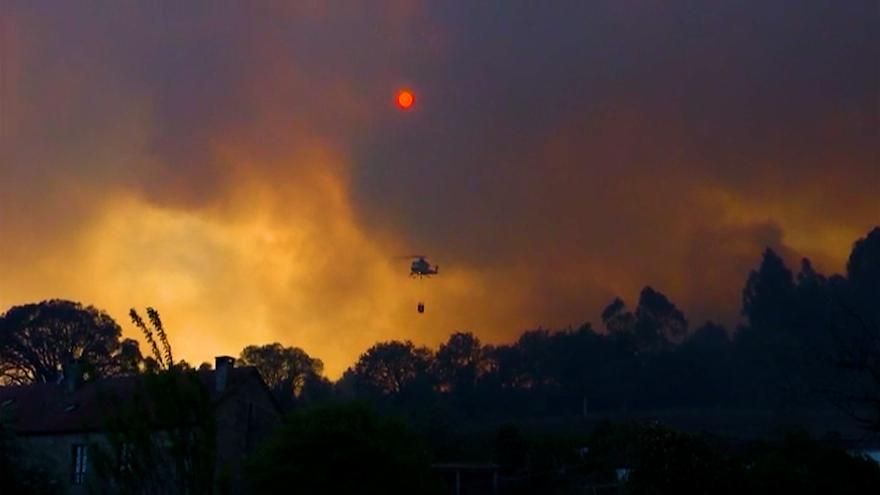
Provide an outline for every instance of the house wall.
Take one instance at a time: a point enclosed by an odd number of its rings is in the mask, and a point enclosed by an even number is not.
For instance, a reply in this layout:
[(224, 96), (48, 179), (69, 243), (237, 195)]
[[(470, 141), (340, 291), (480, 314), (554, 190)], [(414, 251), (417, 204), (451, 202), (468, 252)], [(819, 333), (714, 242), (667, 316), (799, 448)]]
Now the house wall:
[[(255, 373), (235, 385), (230, 389), (224, 399), (215, 406), (214, 415), (216, 430), (215, 472), (217, 482), (217, 493), (248, 493), (243, 470), (248, 459), (282, 422), (282, 418), (269, 393)], [(83, 433), (24, 435), (17, 437), (30, 462), (48, 472), (53, 483), (64, 495), (82, 495), (92, 493), (107, 492), (107, 486), (101, 483), (96, 474), (94, 462), (94, 447), (110, 452), (111, 444), (102, 432)], [(73, 460), (72, 447), (77, 444), (90, 445), (85, 484), (73, 485)], [(170, 443), (164, 433), (157, 432), (159, 443)]]
[[(111, 444), (103, 433), (97, 432), (84, 433), (54, 434), (19, 436), (18, 441), (27, 454), (29, 464), (42, 468), (49, 474), (52, 483), (63, 495), (77, 495), (101, 493), (113, 493), (119, 489), (114, 487), (111, 482), (98, 476), (95, 462), (98, 449), (105, 455), (112, 455), (113, 449)], [(80, 484), (73, 484), (73, 446), (79, 444), (88, 446), (87, 466), (84, 482)], [(159, 479), (172, 479), (174, 466), (170, 461), (161, 463), (168, 471), (153, 472)], [(162, 431), (152, 434), (153, 440), (162, 449), (170, 445), (167, 435)]]
[(66, 495), (77, 495), (91, 493), (90, 486), (96, 483), (92, 452), (90, 450), (84, 484), (78, 485), (73, 484), (73, 462), (72, 451), (73, 445), (82, 444), (105, 448), (109, 445), (105, 438), (102, 434), (90, 433), (65, 434), (26, 436), (22, 436), (17, 439), (28, 454), (28, 460), (29, 464), (45, 469), (51, 478), (51, 483), (59, 488), (60, 492)]
[(255, 378), (250, 378), (243, 383), (238, 384), (234, 392), (216, 407), (215, 418), (217, 431), (216, 474), (218, 478), (218, 494), (227, 490), (231, 493), (247, 493), (243, 470), (248, 459), (281, 423), (282, 418), (263, 385)]

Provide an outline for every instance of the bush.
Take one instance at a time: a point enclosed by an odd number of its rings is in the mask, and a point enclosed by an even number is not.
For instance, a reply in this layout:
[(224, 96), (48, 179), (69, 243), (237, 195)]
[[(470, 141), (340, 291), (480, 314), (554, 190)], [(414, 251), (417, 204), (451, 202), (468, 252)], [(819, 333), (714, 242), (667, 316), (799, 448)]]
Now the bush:
[(398, 421), (380, 416), (372, 410), (360, 404), (344, 404), (315, 407), (293, 413), (278, 434), (262, 449), (249, 466), (248, 473), (255, 493), (340, 493), (393, 494), (434, 493), (438, 486), (430, 470), (429, 457), (419, 438)]

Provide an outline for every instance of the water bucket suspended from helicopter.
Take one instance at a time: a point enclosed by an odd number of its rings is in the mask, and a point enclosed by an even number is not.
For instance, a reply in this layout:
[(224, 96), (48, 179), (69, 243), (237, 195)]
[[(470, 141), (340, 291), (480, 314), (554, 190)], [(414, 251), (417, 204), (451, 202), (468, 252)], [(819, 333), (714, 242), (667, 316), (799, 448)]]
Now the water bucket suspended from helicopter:
[(412, 259), (410, 277), (418, 277), (418, 298), (417, 309), (418, 313), (423, 314), (425, 310), (425, 306), (423, 294), (424, 289), (422, 286), (424, 277), (429, 277), (433, 275), (437, 275), (439, 270), (439, 266), (431, 264), (424, 255), (410, 255), (403, 258)]

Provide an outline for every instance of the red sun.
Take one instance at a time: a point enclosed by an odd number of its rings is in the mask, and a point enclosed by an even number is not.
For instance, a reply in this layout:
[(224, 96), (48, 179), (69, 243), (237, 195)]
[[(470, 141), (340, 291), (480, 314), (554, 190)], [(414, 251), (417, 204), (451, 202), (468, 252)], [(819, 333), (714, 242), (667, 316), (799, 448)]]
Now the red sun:
[(397, 94), (397, 99), (396, 97), (397, 105), (402, 109), (407, 110), (411, 108), (414, 103), (415, 99), (414, 94), (407, 90), (400, 90)]

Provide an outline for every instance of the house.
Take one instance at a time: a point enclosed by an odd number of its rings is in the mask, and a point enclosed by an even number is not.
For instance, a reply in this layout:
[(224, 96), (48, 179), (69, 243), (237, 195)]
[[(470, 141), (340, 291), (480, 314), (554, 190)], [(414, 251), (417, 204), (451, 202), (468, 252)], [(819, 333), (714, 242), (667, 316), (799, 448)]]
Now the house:
[[(153, 419), (158, 413), (150, 401), (137, 401), (147, 379), (141, 375), (112, 377), (84, 383), (76, 372), (70, 372), (68, 377), (57, 384), (40, 384), (0, 388), (0, 417), (15, 434), (26, 459), (50, 473), (53, 482), (61, 493), (72, 494), (113, 491), (112, 482), (98, 474), (94, 457), (112, 444), (114, 423), (109, 422), (114, 410), (128, 411), (147, 426), (148, 438), (157, 439), (158, 445), (168, 446), (170, 435), (199, 425), (163, 425)], [(217, 356), (215, 370), (201, 370), (189, 376), (193, 386), (202, 388), (197, 396), (206, 398), (203, 416), (212, 427), (201, 431), (213, 431), (210, 454), (205, 457), (212, 464), (206, 472), (212, 473), (214, 485), (232, 493), (243, 493), (245, 489), (242, 471), (246, 459), (282, 420), (282, 412), (256, 369), (252, 367), (236, 367), (233, 357)], [(176, 469), (172, 462), (153, 462), (166, 470)], [(176, 490), (182, 493), (194, 491), (182, 486)], [(184, 468), (191, 468), (185, 461)]]

